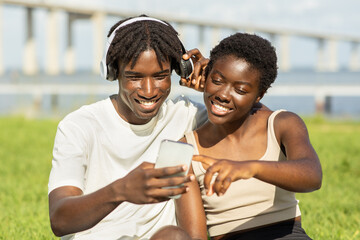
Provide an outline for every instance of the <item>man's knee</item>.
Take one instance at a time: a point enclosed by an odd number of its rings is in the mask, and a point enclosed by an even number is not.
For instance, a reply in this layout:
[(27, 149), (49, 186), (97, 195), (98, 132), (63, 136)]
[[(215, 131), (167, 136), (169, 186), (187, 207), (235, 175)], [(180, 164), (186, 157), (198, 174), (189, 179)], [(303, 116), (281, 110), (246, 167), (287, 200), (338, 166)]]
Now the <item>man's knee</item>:
[(152, 240), (191, 240), (191, 238), (182, 228), (175, 226), (166, 226), (161, 228), (149, 239)]

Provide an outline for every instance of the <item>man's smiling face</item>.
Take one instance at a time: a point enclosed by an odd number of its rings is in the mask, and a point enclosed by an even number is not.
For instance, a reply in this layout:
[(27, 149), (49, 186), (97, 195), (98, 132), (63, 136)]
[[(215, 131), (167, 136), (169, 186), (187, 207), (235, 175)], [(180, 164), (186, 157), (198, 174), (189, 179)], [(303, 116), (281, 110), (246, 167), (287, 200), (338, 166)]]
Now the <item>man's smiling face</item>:
[(119, 98), (117, 101), (117, 110), (121, 117), (131, 124), (144, 124), (150, 121), (158, 112), (161, 106), (168, 96), (170, 92), (171, 82), (171, 72), (170, 61), (166, 61), (162, 62), (162, 67), (159, 65), (156, 54), (154, 50), (146, 50), (140, 54), (135, 65), (131, 68), (131, 61), (122, 69), (119, 65), (120, 73), (118, 78), (119, 80)]

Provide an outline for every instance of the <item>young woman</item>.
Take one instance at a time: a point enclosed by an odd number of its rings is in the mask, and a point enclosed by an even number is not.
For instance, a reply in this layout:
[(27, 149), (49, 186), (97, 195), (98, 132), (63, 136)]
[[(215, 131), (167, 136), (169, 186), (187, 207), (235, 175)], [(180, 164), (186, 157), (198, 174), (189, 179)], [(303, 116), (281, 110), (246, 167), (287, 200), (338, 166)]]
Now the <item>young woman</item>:
[[(204, 101), (207, 108), (208, 120), (202, 127), (185, 135), (184, 140), (194, 145), (198, 156), (194, 156), (192, 168), (200, 186), (209, 234), (214, 240), (223, 239), (310, 239), (301, 226), (301, 214), (294, 192), (310, 192), (321, 188), (322, 172), (318, 157), (310, 142), (306, 126), (298, 115), (284, 110), (257, 109), (257, 105), (277, 76), (277, 59), (275, 50), (268, 41), (256, 35), (237, 33), (223, 40), (211, 51), (210, 60), (205, 73)], [(182, 196), (182, 204), (188, 204), (198, 196), (190, 193)]]

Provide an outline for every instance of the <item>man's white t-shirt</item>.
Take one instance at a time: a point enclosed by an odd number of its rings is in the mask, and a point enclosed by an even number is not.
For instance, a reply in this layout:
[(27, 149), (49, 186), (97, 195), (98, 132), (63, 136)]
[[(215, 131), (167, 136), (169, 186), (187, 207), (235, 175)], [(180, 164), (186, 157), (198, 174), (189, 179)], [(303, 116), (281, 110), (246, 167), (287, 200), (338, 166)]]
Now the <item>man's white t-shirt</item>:
[[(128, 174), (133, 169), (144, 162), (155, 163), (160, 142), (164, 139), (178, 140), (183, 137), (185, 132), (191, 131), (206, 121), (206, 110), (203, 105), (190, 102), (187, 98), (179, 97), (175, 100), (167, 100), (162, 106), (158, 114), (149, 123), (142, 125), (132, 125), (122, 119), (118, 114), (109, 98), (89, 105), (84, 106), (68, 115), (59, 123), (55, 139), (53, 153), (52, 168), (49, 179), (48, 192), (62, 186), (74, 186), (79, 188), (86, 194), (93, 192)], [(75, 240), (109, 239), (147, 239), (163, 225), (176, 225), (175, 210), (174, 202), (171, 200), (166, 202), (155, 204), (138, 205), (127, 202), (121, 204), (93, 228), (79, 233), (63, 236), (61, 240), (77, 239)]]

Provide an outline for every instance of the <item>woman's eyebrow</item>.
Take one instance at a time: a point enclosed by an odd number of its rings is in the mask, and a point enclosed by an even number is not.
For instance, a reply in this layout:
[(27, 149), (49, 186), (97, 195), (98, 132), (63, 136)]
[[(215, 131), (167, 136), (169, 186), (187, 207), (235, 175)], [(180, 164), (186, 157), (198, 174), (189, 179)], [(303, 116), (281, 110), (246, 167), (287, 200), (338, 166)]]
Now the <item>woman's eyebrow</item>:
[(214, 72), (215, 73), (220, 75), (222, 79), (223, 78), (226, 79), (226, 77), (219, 71), (215, 69)]
[[(248, 82), (244, 81), (238, 80), (235, 82), (238, 84), (242, 84), (247, 85), (251, 87), (252, 87), (252, 84)], [(218, 70), (214, 70), (214, 73), (219, 74), (221, 77), (222, 78), (226, 80), (226, 77), (219, 71)]]

